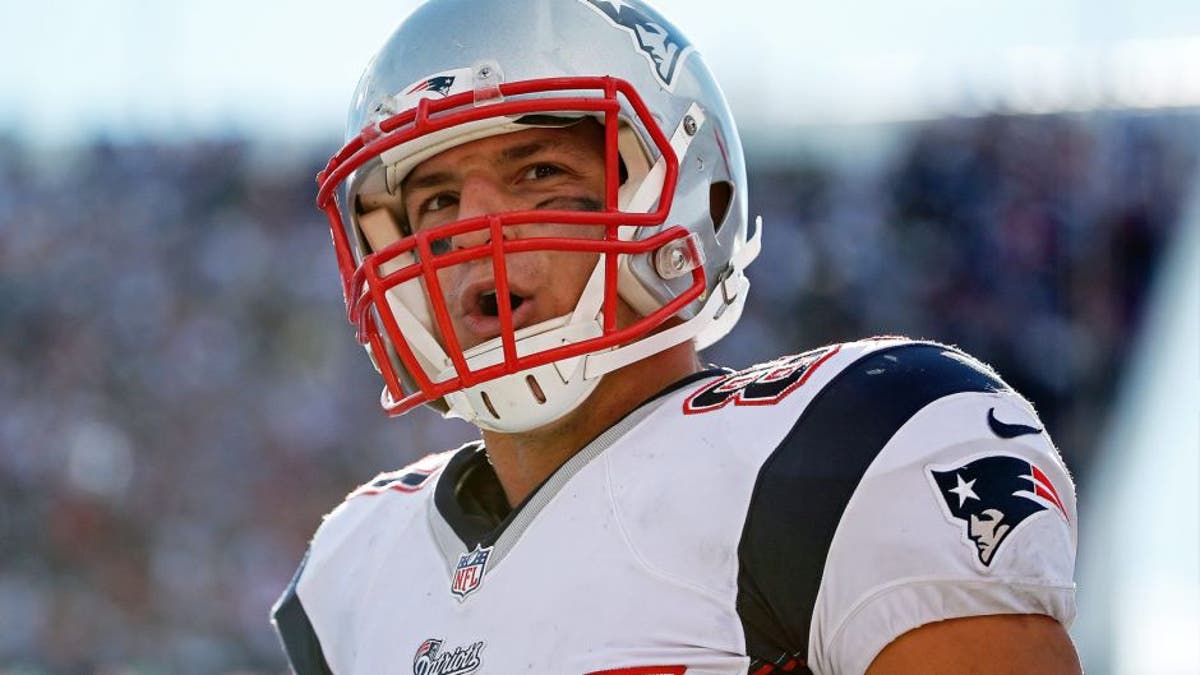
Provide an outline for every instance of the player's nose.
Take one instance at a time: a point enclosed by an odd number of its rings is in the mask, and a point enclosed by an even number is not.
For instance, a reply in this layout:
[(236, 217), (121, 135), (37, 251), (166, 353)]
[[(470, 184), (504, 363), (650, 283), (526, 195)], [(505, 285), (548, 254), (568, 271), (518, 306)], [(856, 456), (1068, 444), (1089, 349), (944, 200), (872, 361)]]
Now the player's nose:
[[(491, 176), (471, 175), (466, 178), (460, 188), (458, 219), (463, 220), (512, 211), (518, 208), (511, 196), (500, 181)], [(486, 244), (492, 239), (489, 227), (483, 227), (454, 236), (454, 248), (466, 248)], [(510, 238), (510, 234), (506, 228), (505, 238)]]

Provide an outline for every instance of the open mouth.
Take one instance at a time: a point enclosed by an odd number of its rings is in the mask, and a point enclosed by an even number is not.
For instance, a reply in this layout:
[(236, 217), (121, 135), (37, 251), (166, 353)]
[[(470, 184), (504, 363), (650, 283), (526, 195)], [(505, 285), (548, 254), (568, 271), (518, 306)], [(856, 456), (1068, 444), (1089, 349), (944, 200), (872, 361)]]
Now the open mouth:
[[(485, 292), (480, 295), (477, 304), (479, 313), (487, 317), (498, 317), (500, 310), (500, 303), (497, 291), (493, 289)], [(509, 296), (511, 310), (515, 312), (524, 302), (526, 299), (510, 291)]]
[[(472, 346), (482, 341), (499, 336), (502, 331), (500, 316), (501, 299), (495, 287), (485, 282), (476, 285), (464, 295), (460, 327), (466, 331), (464, 344)], [(536, 302), (534, 297), (510, 291), (508, 298), (511, 307), (512, 329), (517, 330), (533, 322)]]

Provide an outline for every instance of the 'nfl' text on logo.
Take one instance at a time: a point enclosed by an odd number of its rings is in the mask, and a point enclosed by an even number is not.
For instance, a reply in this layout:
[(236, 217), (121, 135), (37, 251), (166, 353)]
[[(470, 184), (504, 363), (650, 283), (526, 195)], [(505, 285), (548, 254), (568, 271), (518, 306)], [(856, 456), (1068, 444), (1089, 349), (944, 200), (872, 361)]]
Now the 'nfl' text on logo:
[(453, 577), (451, 589), (452, 594), (462, 600), (469, 594), (478, 588), (486, 571), (486, 566), (493, 549), (491, 546), (484, 548), (477, 544), (474, 550), (460, 555)]

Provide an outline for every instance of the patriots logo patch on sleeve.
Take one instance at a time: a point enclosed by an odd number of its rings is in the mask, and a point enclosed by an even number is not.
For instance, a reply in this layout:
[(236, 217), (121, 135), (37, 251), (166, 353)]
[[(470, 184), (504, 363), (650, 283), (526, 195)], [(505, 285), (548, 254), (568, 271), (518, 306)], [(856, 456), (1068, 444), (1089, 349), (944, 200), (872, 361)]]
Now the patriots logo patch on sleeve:
[(1048, 476), (1034, 464), (1019, 457), (1004, 455), (990, 455), (977, 458), (961, 465), (928, 467), (928, 475), (948, 519), (965, 528), (965, 540), (974, 548), (978, 561), (985, 567), (990, 567), (1002, 545), (1020, 525), (1036, 514), (1053, 508), (1069, 520), (1058, 491)]

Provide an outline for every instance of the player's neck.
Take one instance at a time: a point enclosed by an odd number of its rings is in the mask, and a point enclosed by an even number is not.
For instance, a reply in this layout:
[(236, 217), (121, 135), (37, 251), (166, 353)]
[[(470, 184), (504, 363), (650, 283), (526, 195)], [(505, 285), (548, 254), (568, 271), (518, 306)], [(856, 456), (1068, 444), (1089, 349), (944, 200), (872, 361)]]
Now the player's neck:
[(555, 422), (530, 432), (507, 434), (482, 431), (489, 458), (511, 506), (517, 505), (565, 462), (592, 440), (650, 398), (677, 381), (701, 369), (699, 360), (690, 343), (685, 343), (615, 371), (604, 377), (589, 398), (572, 412)]

